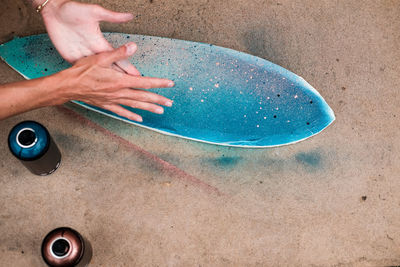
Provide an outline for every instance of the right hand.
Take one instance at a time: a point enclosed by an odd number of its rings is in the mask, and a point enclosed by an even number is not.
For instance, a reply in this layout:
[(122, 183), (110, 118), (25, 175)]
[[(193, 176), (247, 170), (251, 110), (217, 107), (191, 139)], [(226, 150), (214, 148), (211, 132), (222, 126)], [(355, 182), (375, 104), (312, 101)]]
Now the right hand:
[[(97, 5), (82, 3), (66, 0), (51, 0), (46, 5), (41, 13), (49, 36), (60, 55), (70, 63), (74, 63), (81, 58), (103, 52), (114, 50), (112, 46), (104, 37), (100, 29), (100, 21), (105, 21), (113, 23), (121, 23), (130, 21), (134, 16), (129, 13), (124, 13), (114, 12)], [(139, 71), (127, 60), (116, 61), (114, 68), (121, 70), (131, 75), (140, 75)], [(33, 0), (38, 5), (45, 1), (43, 0)]]
[(122, 73), (112, 68), (112, 64), (119, 61), (127, 58), (135, 53), (137, 48), (136, 44), (132, 43), (128, 43), (110, 52), (105, 52), (78, 60), (74, 66), (55, 75), (55, 83), (58, 83), (58, 100), (56, 104), (61, 104), (71, 100), (77, 100), (106, 109), (119, 115), (135, 121), (142, 122), (142, 117), (120, 106), (124, 105), (135, 108), (149, 111), (155, 113), (162, 114), (164, 110), (160, 105), (171, 107), (173, 102), (169, 99), (157, 94), (142, 89), (170, 87), (175, 86), (172, 80), (165, 79), (137, 76)]

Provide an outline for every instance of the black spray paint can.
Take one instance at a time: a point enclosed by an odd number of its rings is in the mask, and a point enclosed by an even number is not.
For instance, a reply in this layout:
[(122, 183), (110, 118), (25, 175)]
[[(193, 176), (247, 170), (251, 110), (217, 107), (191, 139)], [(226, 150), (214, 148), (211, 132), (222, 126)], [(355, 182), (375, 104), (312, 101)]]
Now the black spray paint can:
[(47, 234), (42, 243), (41, 252), (44, 260), (48, 266), (55, 267), (70, 267), (74, 266), (79, 267), (87, 266), (91, 260), (92, 254), (92, 248), (89, 242), (81, 235), (73, 229), (66, 227), (61, 227), (54, 230)]
[(10, 150), (14, 156), (18, 158), (26, 168), (28, 168), (33, 174), (40, 175), (48, 175), (54, 172), (59, 167), (61, 159), (61, 153), (46, 128), (42, 125), (33, 121), (25, 121), (16, 125), (10, 132), (8, 139), (8, 143)]

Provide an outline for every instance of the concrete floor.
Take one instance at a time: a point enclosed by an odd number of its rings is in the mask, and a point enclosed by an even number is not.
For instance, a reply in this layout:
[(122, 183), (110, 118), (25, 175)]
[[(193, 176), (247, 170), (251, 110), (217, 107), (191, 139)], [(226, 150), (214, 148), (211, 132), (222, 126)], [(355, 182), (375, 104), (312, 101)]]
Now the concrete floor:
[[(368, 1), (328, 0), (318, 1), (260, 0), (246, 1), (242, 0), (220, 1), (157, 0), (119, 1), (94, 1), (114, 10), (134, 12), (136, 18), (133, 22), (121, 25), (103, 24), (103, 30), (153, 35), (206, 42), (250, 53), (272, 61), (302, 76), (320, 92), (335, 112), (337, 121), (319, 135), (298, 144), (272, 149), (238, 149), (213, 146), (162, 135), (98, 115), (71, 105), (41, 109), (0, 121), (0, 252), (1, 266), (44, 266), (40, 254), (41, 240), (48, 231), (60, 226), (71, 226), (91, 240), (94, 252), (93, 266), (387, 266), (400, 265), (400, 107), (399, 103), (400, 75), (400, 6), (397, 0)], [(49, 177), (38, 177), (31, 174), (8, 152), (6, 140), (9, 131), (18, 121), (32, 119), (44, 123), (62, 150), (62, 167)], [(40, 18), (20, 0), (3, 0), (0, 9), (0, 41), (4, 42), (16, 35), (21, 36), (45, 32)], [(4, 63), (0, 63), (0, 79), (2, 83), (23, 80)]]

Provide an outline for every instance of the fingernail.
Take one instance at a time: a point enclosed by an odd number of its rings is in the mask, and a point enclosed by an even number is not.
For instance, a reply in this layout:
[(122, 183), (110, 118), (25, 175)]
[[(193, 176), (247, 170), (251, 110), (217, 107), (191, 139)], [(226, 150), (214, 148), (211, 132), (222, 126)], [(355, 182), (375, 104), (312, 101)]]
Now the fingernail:
[(173, 87), (175, 85), (173, 81), (170, 81), (167, 86), (169, 87)]
[(165, 104), (165, 106), (170, 107), (174, 104), (173, 103), (172, 101), (166, 101)]
[(164, 109), (160, 107), (158, 109), (157, 107), (155, 111), (157, 112), (155, 113), (162, 114), (164, 113)]
[(136, 51), (136, 47), (137, 48), (135, 44), (131, 43), (127, 44), (126, 43), (127, 50), (127, 54), (131, 55), (132, 54)]
[(143, 121), (142, 117), (138, 117), (137, 116), (136, 121), (140, 122), (144, 122)]

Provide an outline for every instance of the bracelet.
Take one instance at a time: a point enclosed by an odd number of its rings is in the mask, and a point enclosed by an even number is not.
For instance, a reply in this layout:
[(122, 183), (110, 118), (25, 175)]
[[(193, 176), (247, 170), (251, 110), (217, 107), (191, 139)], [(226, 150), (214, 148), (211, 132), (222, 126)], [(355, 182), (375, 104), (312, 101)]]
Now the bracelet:
[(36, 12), (39, 13), (40, 13), (45, 6), (50, 0), (46, 0), (44, 3), (38, 6), (37, 5)]

